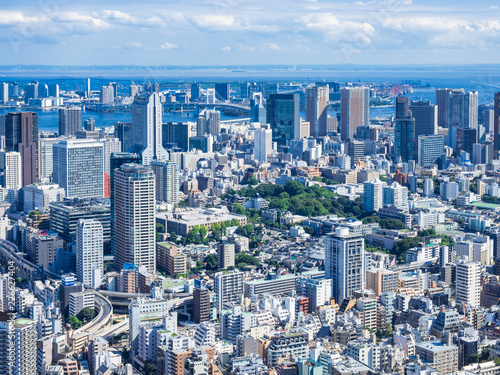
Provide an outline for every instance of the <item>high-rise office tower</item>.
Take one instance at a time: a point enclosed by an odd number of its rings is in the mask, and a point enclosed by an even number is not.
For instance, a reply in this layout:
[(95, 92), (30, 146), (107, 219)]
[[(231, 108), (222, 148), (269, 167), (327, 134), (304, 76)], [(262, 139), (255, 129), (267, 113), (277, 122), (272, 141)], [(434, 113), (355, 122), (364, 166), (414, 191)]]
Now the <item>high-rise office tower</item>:
[(114, 126), (114, 136), (120, 140), (122, 148), (121, 152), (127, 152), (132, 146), (132, 123), (130, 122), (117, 122)]
[(483, 118), (483, 122), (484, 126), (486, 132), (493, 132), (494, 130), (494, 110), (490, 109), (485, 109), (482, 114)]
[(48, 85), (46, 84), (39, 84), (38, 89), (38, 97), (41, 98), (45, 98), (49, 96), (49, 92)]
[(375, 212), (379, 210), (383, 207), (383, 191), (384, 183), (377, 178), (372, 179), (374, 180), (364, 182), (363, 205), (363, 210), (367, 212)]
[(4, 172), (3, 179), (4, 181), (3, 186), (7, 189), (18, 190), (23, 187), (22, 178), (22, 166), (21, 153), (13, 151), (10, 152), (0, 151), (0, 167)]
[(430, 135), (428, 136), (419, 136), (417, 141), (418, 159), (418, 163), (420, 166), (425, 168), (437, 163), (438, 158), (442, 157), (444, 150), (444, 139), (443, 135)]
[(445, 89), (436, 89), (436, 101), (438, 108), (438, 125), (445, 128), (457, 127), (458, 128), (477, 128), (478, 120), (478, 92), (467, 92), (462, 89), (454, 90), (456, 89), (443, 88)]
[(297, 93), (291, 93), (287, 94), (271, 94), (268, 99), (266, 111), (267, 121), (270, 125), (272, 130), (272, 140), (281, 146), (289, 145), (291, 140), (300, 138), (300, 95)]
[(412, 113), (409, 108), (409, 101), (407, 97), (398, 97), (396, 100), (396, 104), (395, 137), (395, 157), (401, 157), (403, 162), (407, 162), (409, 160), (414, 160), (415, 156), (415, 120), (412, 116)]
[(58, 138), (41, 138), (39, 144), (39, 180), (46, 179), (51, 180), (53, 171), (53, 144), (58, 142), (61, 140)]
[(357, 126), (369, 126), (369, 99), (370, 93), (368, 88), (362, 87), (347, 87), (342, 89), (341, 90), (341, 139), (343, 140), (352, 139), (356, 133)]
[(472, 155), (473, 151), (473, 146), (477, 141), (477, 129), (473, 128), (456, 128), (455, 142), (455, 146), (454, 148), (456, 155), (460, 155), (460, 151), (464, 151)]
[(129, 86), (129, 97), (134, 98), (141, 91), (141, 86), (133, 83)]
[(9, 101), (9, 84), (5, 82), (4, 83), (0, 83), (0, 103), (5, 104)]
[(152, 160), (169, 160), (168, 152), (162, 147), (162, 104), (159, 95), (155, 93), (142, 92), (137, 95), (132, 106), (132, 147), (129, 151), (141, 154), (143, 165), (149, 165)]
[(84, 130), (87, 131), (95, 131), (95, 119), (93, 118), (88, 119), (84, 120)]
[(315, 86), (306, 88), (306, 96), (305, 100), (306, 106), (305, 120), (310, 123), (310, 135), (315, 138), (326, 136), (327, 132), (327, 107), (329, 96), (328, 86)]
[(71, 106), (69, 107), (65, 107), (59, 108), (59, 116), (58, 120), (59, 128), (59, 135), (76, 135), (76, 131), (81, 130), (82, 124), (82, 108), (75, 106)]
[(117, 138), (108, 138), (102, 141), (103, 145), (104, 170), (104, 174), (105, 173), (109, 176), (111, 172), (110, 165), (111, 155), (116, 153), (120, 153), (121, 151), (121, 143), (119, 139)]
[(101, 276), (103, 273), (103, 228), (100, 222), (94, 219), (79, 219), (76, 230), (76, 272), (77, 280), (88, 286), (93, 286), (100, 285), (100, 280), (95, 280), (93, 276)]
[(12, 313), (2, 312), (0, 314), (0, 341), (2, 344), (0, 347), (0, 373), (5, 374), (14, 374), (33, 375), (37, 374), (37, 338), (36, 321), (25, 318), (20, 318), (16, 320)]
[(53, 181), (65, 189), (67, 198), (102, 198), (104, 193), (104, 169), (103, 144), (99, 142), (87, 140), (76, 140), (64, 140), (58, 143), (53, 143)]
[(262, 124), (266, 123), (266, 110), (262, 104), (255, 99), (251, 99), (250, 102), (250, 122), (258, 122)]
[(156, 246), (155, 219), (156, 202), (155, 189), (155, 176), (150, 167), (136, 164), (125, 164), (114, 171), (114, 228), (113, 232), (115, 236), (115, 264), (118, 269), (122, 269), (125, 263), (133, 263), (136, 267), (143, 266), (150, 272), (155, 272), (156, 268), (155, 250)]
[(197, 137), (201, 137), (205, 135), (206, 133), (206, 120), (204, 116), (202, 115), (201, 115), (197, 117), (196, 126), (196, 133)]
[(272, 143), (273, 145), (272, 136), (272, 131), (269, 124), (263, 125), (254, 131), (254, 158), (261, 162), (267, 162), (267, 158), (272, 152)]
[(493, 133), (494, 131), (494, 158), (497, 159), (499, 158), (499, 148), (500, 144), (499, 140), (500, 136), (500, 92), (494, 94), (494, 122), (493, 124), (494, 126)]
[(205, 124), (206, 132), (209, 134), (216, 136), (220, 133), (220, 112), (215, 110), (206, 110), (205, 115)]
[(467, 261), (458, 261), (456, 268), (456, 305), (462, 307), (463, 304), (473, 306), (480, 306), (480, 296), (482, 287), (481, 282), (481, 263), (477, 262), (471, 262)]
[(355, 291), (360, 290), (364, 288), (366, 279), (365, 272), (365, 254), (364, 237), (359, 234), (350, 234), (348, 228), (340, 227), (336, 229), (335, 234), (327, 237), (325, 245), (325, 278), (332, 279), (332, 286), (333, 296), (336, 302), (340, 305), (345, 298), (352, 297)]
[(216, 99), (226, 101), (230, 99), (230, 84), (228, 83), (216, 83), (215, 85), (215, 89)]
[(59, 85), (54, 83), (55, 84), (49, 84), (48, 87), (48, 91), (49, 97), (56, 97), (56, 98), (60, 96)]
[(240, 96), (242, 99), (250, 97), (250, 83), (246, 82), (240, 84)]
[(16, 151), (21, 154), (22, 164), (22, 181), (23, 185), (29, 185), (37, 182), (38, 178), (38, 117), (35, 113), (27, 112), (19, 112), (15, 113), (8, 113), (5, 117), (5, 143), (6, 151)]
[[(114, 175), (115, 171), (121, 167), (121, 165), (130, 163), (141, 164), (141, 158), (139, 154), (130, 153), (124, 152), (111, 154), (110, 163), (110, 220), (113, 224), (114, 220), (114, 186), (115, 188), (114, 179)], [(114, 227), (111, 223), (111, 249), (112, 254), (114, 254), (115, 237), (114, 234)]]
[(91, 92), (91, 83), (90, 78), (86, 78), (88, 79), (85, 79), (85, 89), (86, 97), (89, 98), (90, 98)]
[(181, 152), (187, 152), (189, 149), (189, 133), (190, 135), (189, 126), (187, 123), (179, 123), (169, 122), (162, 125), (163, 130), (162, 131), (162, 144), (165, 149), (170, 149), (174, 147), (179, 148)]
[(107, 85), (109, 86), (103, 86), (101, 87), (100, 96), (100, 103), (103, 104), (112, 104), (114, 103), (115, 93), (115, 89), (114, 87), (111, 83)]
[(24, 86), (24, 97), (25, 103), (29, 103), (29, 99), (34, 99), (38, 98), (38, 81), (34, 81)]
[(351, 160), (351, 167), (354, 167), (358, 161), (358, 160), (362, 160), (364, 157), (364, 142), (356, 141), (355, 141), (351, 139), (347, 144), (347, 149), (348, 147), (347, 153)]
[(162, 202), (170, 203), (175, 205), (179, 203), (180, 197), (180, 180), (179, 167), (177, 163), (170, 161), (157, 160), (159, 161), (152, 161), (150, 165), (155, 175), (155, 180), (156, 200)]
[(438, 107), (430, 103), (430, 101), (411, 101), (409, 109), (410, 109), (412, 116), (415, 120), (415, 141), (417, 141), (419, 136), (424, 135), (432, 135), (437, 134), (438, 114)]
[(199, 99), (201, 90), (201, 87), (199, 83), (192, 83), (191, 86), (191, 101), (195, 101)]
[(230, 273), (225, 273), (221, 272), (215, 274), (214, 279), (214, 290), (217, 295), (218, 310), (221, 311), (225, 308), (232, 305), (233, 303), (238, 304), (241, 302), (244, 290), (243, 289), (243, 272), (234, 271)]

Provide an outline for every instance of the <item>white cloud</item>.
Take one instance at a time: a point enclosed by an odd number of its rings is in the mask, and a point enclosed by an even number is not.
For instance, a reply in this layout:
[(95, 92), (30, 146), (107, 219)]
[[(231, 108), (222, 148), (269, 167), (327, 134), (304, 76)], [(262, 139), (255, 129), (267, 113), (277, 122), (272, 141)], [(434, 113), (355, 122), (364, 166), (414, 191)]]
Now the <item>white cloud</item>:
[(226, 46), (220, 49), (224, 52), (229, 52), (231, 51), (231, 47), (230, 46)]
[(177, 49), (178, 47), (178, 45), (172, 43), (166, 42), (161, 45), (160, 44), (160, 49), (166, 50)]
[(131, 41), (127, 43), (126, 43), (124, 47), (122, 48), (127, 49), (139, 49), (143, 48), (143, 44), (141, 42), (135, 41)]
[(279, 51), (283, 48), (275, 43), (264, 43), (262, 46), (264, 50), (271, 51)]
[(229, 15), (215, 14), (208, 15), (203, 15), (197, 16), (192, 19), (193, 22), (196, 27), (202, 30), (211, 31), (225, 31), (236, 30), (241, 29), (241, 25), (239, 21), (233, 16)]

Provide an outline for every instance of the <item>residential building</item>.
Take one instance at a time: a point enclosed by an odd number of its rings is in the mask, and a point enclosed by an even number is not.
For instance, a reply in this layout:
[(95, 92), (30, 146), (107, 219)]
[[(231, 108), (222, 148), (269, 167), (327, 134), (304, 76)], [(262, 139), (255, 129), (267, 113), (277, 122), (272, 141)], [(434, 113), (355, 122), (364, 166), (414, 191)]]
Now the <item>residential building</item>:
[(78, 130), (81, 130), (82, 126), (82, 108), (77, 106), (68, 106), (59, 108), (58, 113), (58, 132), (59, 136), (74, 136)]
[(177, 163), (169, 161), (159, 160), (155, 160), (151, 162), (151, 168), (155, 175), (155, 181), (156, 199), (160, 202), (164, 202), (176, 205), (180, 202), (180, 184), (179, 167)]
[(76, 232), (76, 273), (78, 281), (82, 282), (86, 286), (91, 286), (96, 287), (100, 286), (100, 277), (104, 274), (103, 259), (103, 229), (101, 223), (94, 219), (79, 219)]
[(310, 135), (315, 138), (318, 138), (327, 135), (327, 105), (329, 98), (329, 91), (328, 86), (315, 86), (306, 88), (305, 99), (306, 106), (305, 121), (309, 122), (310, 126)]
[(152, 273), (156, 270), (156, 237), (155, 204), (156, 200), (155, 191), (155, 176), (150, 167), (136, 164), (125, 164), (115, 171), (114, 179), (115, 183), (114, 192), (115, 207), (120, 207), (114, 213), (115, 253), (115, 263), (118, 269), (122, 269), (124, 263), (132, 263), (138, 266), (143, 266)]
[(350, 234), (348, 228), (340, 227), (336, 229), (335, 234), (327, 237), (325, 244), (325, 277), (333, 280), (332, 283), (333, 296), (336, 302), (340, 305), (344, 299), (354, 295), (354, 291), (363, 289), (365, 286), (365, 268), (364, 239), (362, 235), (358, 235)]
[(341, 139), (344, 140), (353, 139), (356, 132), (357, 127), (362, 126), (369, 126), (369, 110), (370, 106), (369, 101), (370, 94), (368, 88), (362, 87), (347, 87), (341, 89)]

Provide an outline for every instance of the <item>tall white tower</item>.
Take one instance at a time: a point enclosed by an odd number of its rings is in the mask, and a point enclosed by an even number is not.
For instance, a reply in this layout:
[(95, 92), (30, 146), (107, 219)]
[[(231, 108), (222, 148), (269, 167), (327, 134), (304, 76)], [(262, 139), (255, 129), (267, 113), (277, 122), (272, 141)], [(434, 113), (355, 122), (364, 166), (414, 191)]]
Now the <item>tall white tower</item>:
[(168, 152), (162, 147), (162, 104), (159, 95), (156, 93), (142, 92), (136, 95), (132, 108), (132, 138), (133, 152), (142, 154), (142, 161), (143, 165), (149, 165), (152, 160), (169, 160)]
[(94, 219), (80, 219), (78, 222), (76, 232), (76, 269), (77, 279), (85, 285), (90, 286), (90, 285), (95, 286), (100, 284), (100, 280), (93, 280), (93, 270), (100, 270), (102, 275), (103, 267), (103, 228), (100, 222)]
[(262, 125), (259, 129), (255, 130), (254, 135), (254, 155), (255, 159), (261, 162), (267, 162), (267, 157), (271, 154), (272, 150), (272, 131), (269, 124), (265, 124), (267, 125)]

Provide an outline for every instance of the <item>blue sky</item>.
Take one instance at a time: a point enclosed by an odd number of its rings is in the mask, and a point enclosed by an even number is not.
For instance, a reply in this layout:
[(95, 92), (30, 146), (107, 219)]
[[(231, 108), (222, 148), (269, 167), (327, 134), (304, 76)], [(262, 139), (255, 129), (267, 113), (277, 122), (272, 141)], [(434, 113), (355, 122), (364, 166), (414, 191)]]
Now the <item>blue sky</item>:
[(81, 1), (67, 0), (17, 0), (0, 6), (0, 35), (1, 65), (15, 64), (82, 65), (231, 65), (276, 64), (488, 64), (500, 62), (500, 5), (499, 1), (427, 0), (376, 0), (372, 1), (270, 0), (207, 0), (155, 0), (143, 2), (124, 0)]

